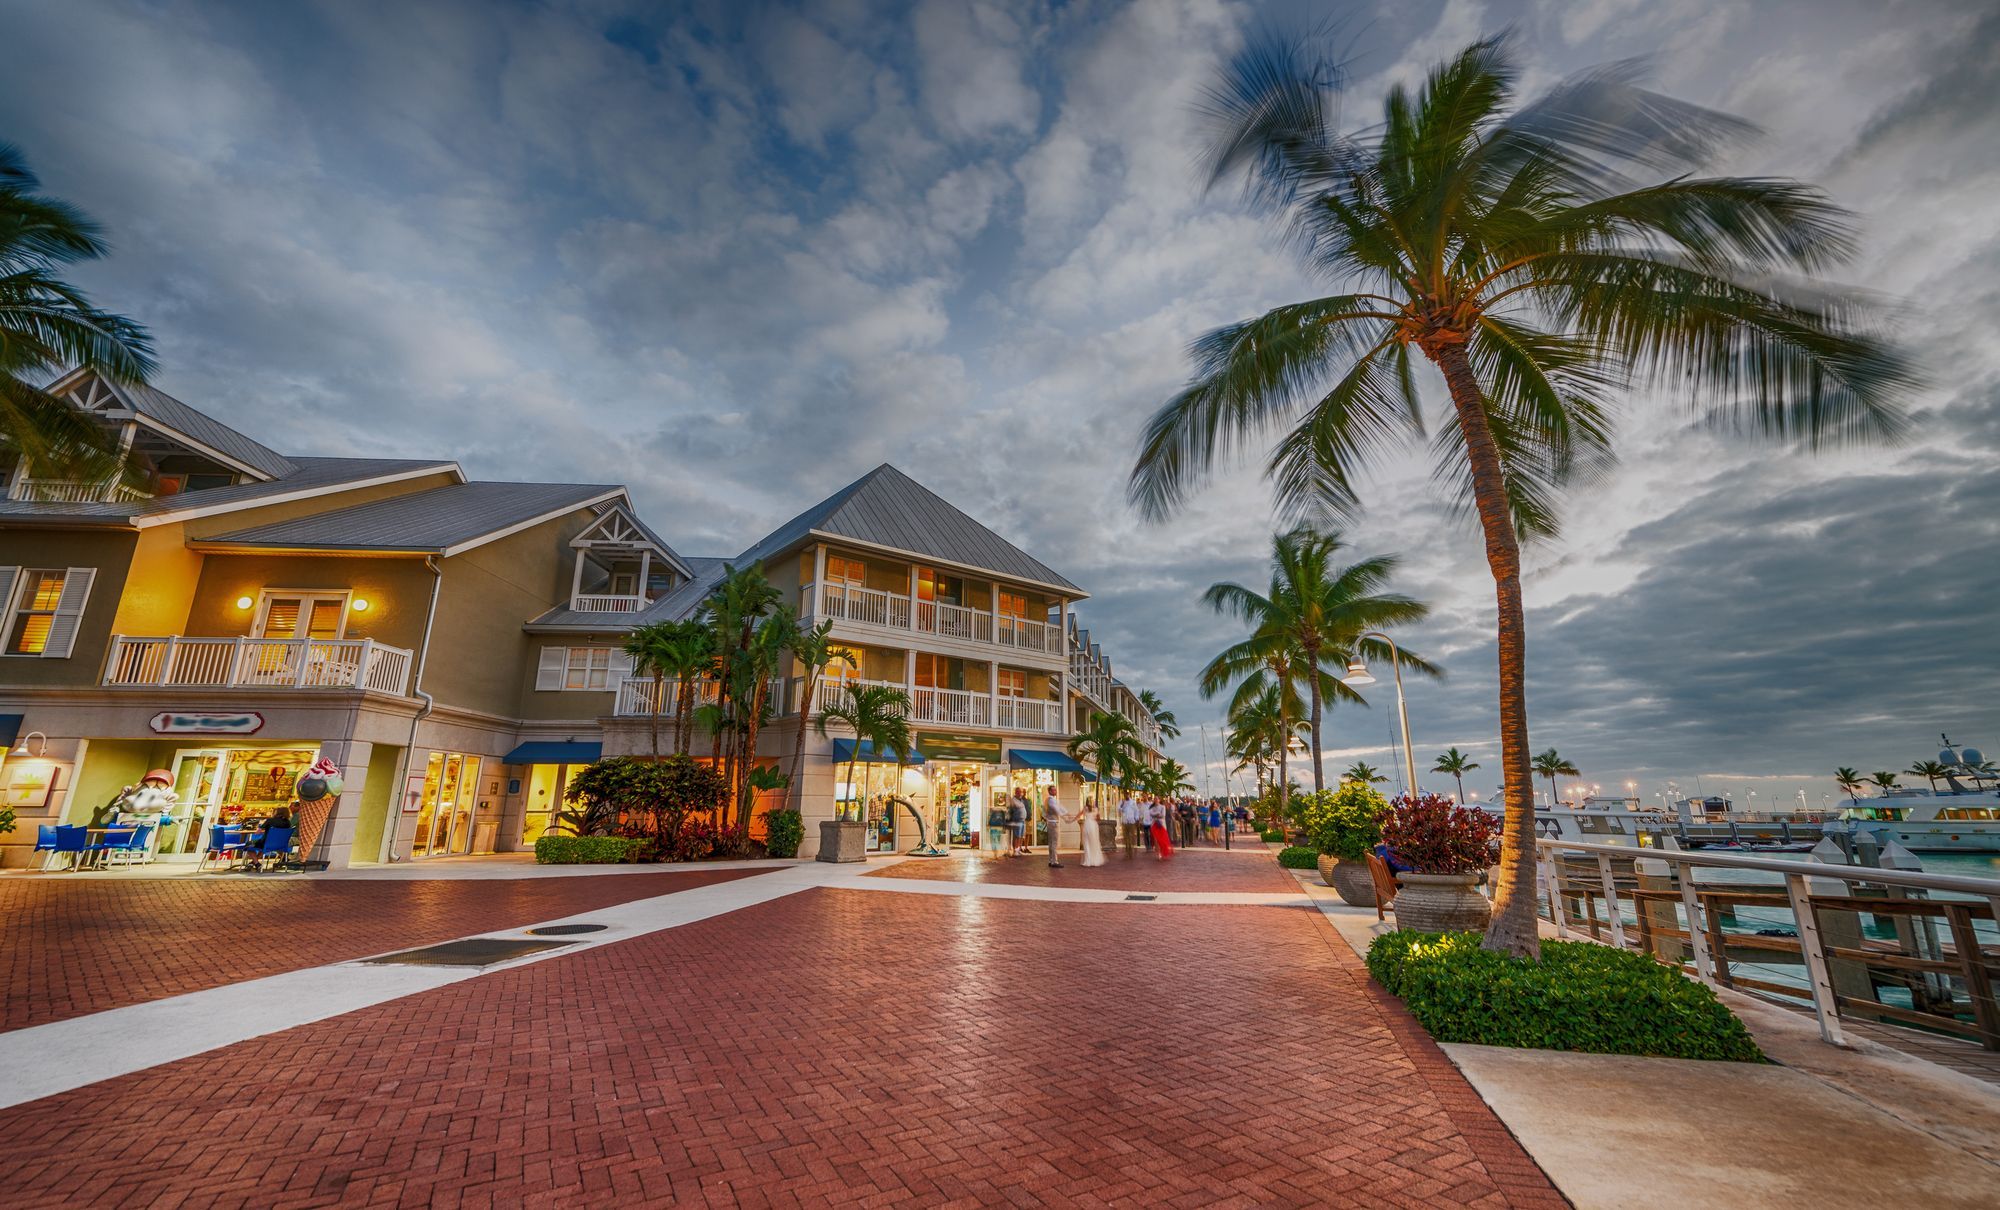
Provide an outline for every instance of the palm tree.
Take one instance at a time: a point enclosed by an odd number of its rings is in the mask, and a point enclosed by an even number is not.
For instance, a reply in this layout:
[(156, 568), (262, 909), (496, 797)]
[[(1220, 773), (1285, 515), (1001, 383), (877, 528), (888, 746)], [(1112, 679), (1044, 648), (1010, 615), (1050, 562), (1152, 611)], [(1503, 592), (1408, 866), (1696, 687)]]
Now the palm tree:
[(624, 653), (632, 659), (635, 673), (650, 676), (654, 682), (649, 723), (650, 744), (653, 761), (660, 760), (660, 724), (665, 705), (665, 680), (667, 668), (678, 655), (677, 644), (682, 627), (679, 622), (663, 621), (639, 625), (627, 634), (622, 646)]
[[(659, 676), (672, 678), (675, 690), (674, 743), (676, 754), (686, 755), (690, 746), (695, 722), (697, 693), (702, 678), (715, 670), (717, 654), (709, 627), (699, 618), (669, 624), (671, 628), (663, 636), (657, 653)], [(656, 690), (663, 703), (667, 685), (663, 680)]]
[(1938, 779), (1948, 777), (1951, 770), (1939, 761), (1933, 760), (1923, 760), (1916, 763), (1905, 771), (1906, 774), (1925, 778), (1928, 782), (1932, 791), (1936, 792)]
[(1431, 771), (1453, 775), (1457, 786), (1459, 803), (1464, 804), (1466, 800), (1463, 788), (1463, 775), (1481, 767), (1478, 763), (1471, 760), (1469, 756), (1453, 746), (1437, 757)]
[(1535, 773), (1549, 778), (1551, 789), (1551, 808), (1559, 806), (1559, 800), (1556, 780), (1557, 776), (1580, 776), (1580, 770), (1566, 758), (1562, 757), (1553, 746), (1532, 758), (1531, 766)]
[(1069, 739), (1067, 749), (1071, 755), (1087, 764), (1094, 764), (1100, 785), (1109, 785), (1114, 779), (1135, 780), (1122, 775), (1134, 766), (1143, 767), (1143, 748), (1133, 724), (1121, 714), (1093, 710), (1084, 730)]
[(710, 635), (714, 657), (712, 676), (718, 687), (714, 709), (700, 712), (711, 733), (712, 757), (742, 809), (742, 774), (754, 752), (754, 742), (769, 678), (786, 643), (786, 633), (762, 633), (766, 621), (779, 609), (782, 595), (756, 564), (739, 568), (730, 565), (704, 604), (701, 619)]
[(1369, 785), (1381, 784), (1389, 780), (1376, 767), (1364, 762), (1358, 761), (1342, 773), (1341, 778), (1343, 782), (1353, 782)]
[(1195, 790), (1194, 784), (1190, 779), (1190, 771), (1171, 758), (1167, 758), (1153, 774), (1153, 789), (1156, 794), (1171, 798)]
[(15, 449), (30, 474), (41, 477), (99, 479), (117, 469), (119, 450), (109, 433), (37, 385), (70, 368), (88, 368), (121, 382), (142, 382), (154, 370), (149, 337), (140, 324), (95, 308), (83, 293), (57, 276), (61, 267), (100, 258), (109, 251), (97, 225), (73, 205), (37, 194), (40, 182), (17, 147), (0, 142), (0, 447)]
[(1875, 771), (1868, 780), (1876, 787), (1883, 792), (1898, 788), (1898, 776), (1894, 773), (1887, 771)]
[(1245, 47), (1212, 92), (1208, 182), (1246, 178), (1252, 200), (1288, 218), (1295, 248), (1336, 292), (1213, 331), (1194, 344), (1194, 379), (1147, 424), (1128, 488), (1133, 501), (1154, 518), (1171, 513), (1225, 455), (1282, 425), (1266, 467), (1281, 509), (1301, 518), (1346, 514), (1358, 506), (1358, 473), (1375, 453), (1425, 432), (1413, 352), (1441, 371), (1449, 401), (1434, 442), (1437, 474), (1479, 525), (1495, 587), (1501, 755), (1507, 813), (1488, 949), (1536, 955), (1532, 788), (1525, 691), (1526, 634), (1520, 584), (1521, 540), (1553, 536), (1560, 488), (1608, 464), (1611, 402), (1628, 386), (1669, 388), (1718, 428), (1819, 445), (1893, 439), (1906, 425), (1901, 400), (1917, 380), (1907, 360), (1871, 331), (1876, 307), (1807, 279), (1852, 254), (1847, 216), (1818, 191), (1794, 181), (1697, 175), (1748, 123), (1639, 89), (1629, 65), (1598, 69), (1511, 113), (1518, 75), (1499, 41), (1479, 41), (1431, 72), (1420, 90), (1390, 89), (1381, 123), (1355, 135), (1334, 130), (1339, 68), (1308, 45), (1267, 38)]
[[(1227, 650), (1209, 667), (1239, 676), (1267, 663), (1273, 648), (1290, 648), (1292, 670), (1306, 685), (1314, 790), (1324, 789), (1322, 710), (1326, 695), (1363, 703), (1361, 695), (1325, 670), (1330, 661), (1342, 667), (1355, 655), (1361, 633), (1419, 620), (1428, 614), (1428, 606), (1403, 595), (1378, 592), (1398, 563), (1394, 556), (1378, 556), (1343, 568), (1334, 566), (1334, 557), (1344, 546), (1339, 533), (1322, 533), (1303, 527), (1274, 536), (1268, 596), (1231, 582), (1213, 583), (1202, 599), (1219, 613), (1235, 615), (1252, 625), (1253, 636)], [(1403, 666), (1437, 675), (1435, 666), (1399, 646), (1396, 652)], [(1370, 640), (1364, 646), (1379, 656), (1379, 642)]]
[(1141, 704), (1153, 719), (1162, 737), (1169, 740), (1178, 738), (1181, 734), (1174, 712), (1165, 708), (1164, 701), (1153, 690), (1148, 689), (1139, 691), (1138, 696)]
[(795, 809), (803, 809), (803, 787), (800, 775), (807, 721), (813, 716), (821, 677), (826, 669), (839, 662), (856, 668), (854, 657), (847, 649), (835, 646), (829, 638), (833, 623), (829, 619), (814, 627), (795, 629), (791, 652), (803, 669), (799, 718), (791, 767), (791, 784), (795, 792)]
[(908, 716), (911, 704), (908, 695), (900, 689), (883, 685), (849, 684), (842, 687), (813, 721), (817, 734), (825, 736), (830, 725), (842, 725), (854, 732), (855, 740), (848, 764), (847, 784), (853, 788), (863, 745), (871, 747), (876, 758), (892, 750), (900, 763), (907, 760), (912, 740)]
[(1862, 776), (1856, 769), (1844, 766), (1836, 769), (1833, 775), (1839, 789), (1848, 794), (1851, 802), (1856, 799), (1864, 783)]
[(1226, 754), (1238, 760), (1235, 769), (1253, 768), (1256, 774), (1258, 795), (1261, 799), (1267, 784), (1267, 771), (1283, 741), (1282, 712), (1278, 690), (1274, 687), (1265, 692), (1232, 704), (1227, 720), (1228, 726), (1224, 736)]

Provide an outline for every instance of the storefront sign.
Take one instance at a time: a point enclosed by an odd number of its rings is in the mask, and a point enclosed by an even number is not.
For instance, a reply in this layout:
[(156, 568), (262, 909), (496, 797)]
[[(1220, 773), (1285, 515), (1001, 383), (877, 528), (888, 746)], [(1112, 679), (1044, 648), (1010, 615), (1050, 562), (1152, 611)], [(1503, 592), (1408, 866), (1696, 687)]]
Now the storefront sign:
[(158, 734), (214, 734), (243, 735), (254, 734), (262, 728), (265, 718), (258, 712), (203, 713), (161, 712), (151, 717), (150, 726)]
[(915, 736), (916, 746), (928, 760), (962, 760), (995, 765), (1001, 761), (1002, 741), (997, 737), (959, 733), (918, 732)]

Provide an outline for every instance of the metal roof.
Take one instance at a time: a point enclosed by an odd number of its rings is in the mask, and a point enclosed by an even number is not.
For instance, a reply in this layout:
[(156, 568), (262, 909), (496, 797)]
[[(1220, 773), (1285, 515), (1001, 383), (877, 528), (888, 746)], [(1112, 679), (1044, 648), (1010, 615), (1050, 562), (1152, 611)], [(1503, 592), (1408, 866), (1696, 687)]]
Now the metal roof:
[(293, 472), (280, 479), (234, 484), (133, 501), (113, 502), (51, 502), (0, 500), (0, 522), (68, 527), (78, 525), (118, 527), (167, 520), (184, 513), (252, 507), (271, 498), (337, 489), (347, 484), (421, 472), (459, 472), (454, 462), (419, 459), (295, 457)]
[(764, 561), (815, 535), (843, 538), (1033, 582), (1082, 595), (1082, 589), (893, 466), (885, 463), (791, 520), (746, 551), (736, 562)]
[(582, 612), (563, 606), (552, 609), (528, 623), (530, 629), (557, 628), (596, 632), (621, 631), (652, 622), (680, 620), (693, 616), (720, 582), (730, 561), (720, 558), (684, 557), (680, 560), (688, 567), (692, 577), (639, 612), (627, 613)]
[(444, 486), (323, 513), (241, 530), (195, 544), (202, 547), (228, 546), (261, 549), (342, 550), (450, 554), (561, 513), (624, 495), (617, 485), (471, 482)]
[(134, 412), (248, 466), (259, 473), (275, 479), (291, 474), (298, 468), (296, 462), (279, 454), (244, 434), (151, 386), (111, 382), (112, 390), (131, 405)]

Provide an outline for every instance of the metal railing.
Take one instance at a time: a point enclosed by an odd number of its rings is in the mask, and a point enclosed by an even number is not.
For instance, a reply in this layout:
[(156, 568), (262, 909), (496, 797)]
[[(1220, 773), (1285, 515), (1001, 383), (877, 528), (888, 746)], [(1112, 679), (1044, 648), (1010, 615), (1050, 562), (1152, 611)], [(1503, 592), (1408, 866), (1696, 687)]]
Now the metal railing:
[(369, 639), (347, 640), (169, 636), (147, 637), (113, 635), (102, 683), (108, 686), (291, 688), (349, 688), (404, 695), (413, 653)]
[[(644, 716), (653, 714), (658, 682), (650, 677), (634, 677), (618, 682), (614, 708), (615, 716)], [(787, 695), (799, 685), (799, 678), (774, 678), (770, 681), (769, 700), (773, 716), (782, 716), (796, 711), (796, 699)], [(691, 705), (694, 710), (719, 701), (719, 687), (716, 681), (704, 678), (695, 680)], [(663, 717), (677, 717), (680, 702), (679, 679), (665, 680), (665, 697), (660, 709)], [(823, 683), (821, 693), (827, 692)]]
[(148, 499), (150, 494), (117, 480), (87, 481), (38, 478), (21, 478), (13, 484), (9, 494), (13, 500), (40, 502), (123, 502)]
[[(847, 584), (827, 584), (820, 595), (819, 605), (824, 617), (933, 634), (948, 638), (1046, 654), (1063, 655), (1067, 647), (1060, 627), (1034, 620)], [(809, 583), (801, 589), (800, 613), (805, 620), (814, 621), (814, 585)]]
[[(1912, 1026), (1973, 1040), (1988, 1050), (2000, 1050), (2000, 879), (1675, 849), (1539, 839), (1539, 911), (1564, 937), (1576, 932), (1686, 968), (1707, 983), (1810, 1004), (1826, 1042), (1843, 1045), (1842, 1017)], [(1731, 873), (1775, 875), (1775, 880), (1727, 882)]]
[(644, 608), (647, 602), (644, 596), (635, 594), (578, 594), (572, 598), (571, 608), (576, 612), (605, 613), (635, 612)]

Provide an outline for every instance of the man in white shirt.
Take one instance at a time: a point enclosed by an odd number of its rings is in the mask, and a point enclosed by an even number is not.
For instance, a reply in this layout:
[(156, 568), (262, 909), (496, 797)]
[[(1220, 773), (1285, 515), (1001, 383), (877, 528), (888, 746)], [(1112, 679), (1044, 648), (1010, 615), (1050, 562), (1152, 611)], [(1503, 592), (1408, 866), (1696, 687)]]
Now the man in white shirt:
[(1138, 804), (1128, 790), (1122, 798), (1118, 810), (1121, 840), (1127, 858), (1134, 856), (1139, 840), (1141, 812)]
[(1061, 868), (1062, 864), (1059, 860), (1060, 826), (1067, 815), (1053, 787), (1049, 787), (1044, 806), (1044, 813), (1047, 832), (1049, 867), (1054, 868)]

